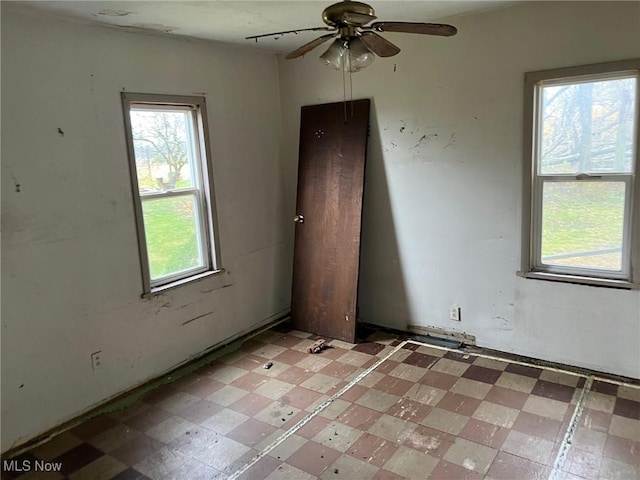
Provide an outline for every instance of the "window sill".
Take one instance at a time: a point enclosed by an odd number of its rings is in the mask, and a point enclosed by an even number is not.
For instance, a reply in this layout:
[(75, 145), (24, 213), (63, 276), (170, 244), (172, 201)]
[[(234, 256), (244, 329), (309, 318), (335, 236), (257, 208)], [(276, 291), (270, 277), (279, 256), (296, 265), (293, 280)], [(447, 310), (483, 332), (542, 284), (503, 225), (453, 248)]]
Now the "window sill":
[(225, 277), (221, 274), (227, 273), (225, 269), (218, 269), (220, 270), (209, 271), (205, 272), (160, 286), (152, 288), (150, 292), (143, 293), (141, 297), (147, 299), (153, 298), (175, 288), (200, 281), (212, 277), (219, 276), (220, 281), (211, 289), (214, 290), (232, 285), (229, 280), (225, 281)]
[(613, 288), (630, 290), (635, 289), (640, 289), (640, 285), (622, 280), (607, 279), (594, 277), (586, 277), (562, 274), (542, 272), (524, 272), (520, 271), (516, 274), (523, 278), (561, 282), (568, 283)]

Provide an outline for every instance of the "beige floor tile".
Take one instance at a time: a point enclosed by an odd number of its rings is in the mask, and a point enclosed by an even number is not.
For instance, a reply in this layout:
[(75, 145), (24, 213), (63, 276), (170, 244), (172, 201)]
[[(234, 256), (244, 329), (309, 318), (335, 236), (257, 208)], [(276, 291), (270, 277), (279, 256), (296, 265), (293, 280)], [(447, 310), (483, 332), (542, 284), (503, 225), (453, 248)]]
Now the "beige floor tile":
[(431, 411), (420, 423), (422, 424), (441, 431), (455, 435), (460, 433), (468, 421), (469, 417), (460, 415), (437, 407), (434, 407)]
[(640, 470), (638, 467), (605, 457), (604, 456), (600, 469), (599, 478), (603, 480), (637, 480), (640, 476)]
[(333, 420), (343, 413), (351, 404), (351, 403), (338, 398), (333, 401), (325, 408), (318, 414), (321, 416)]
[(447, 461), (482, 474), (486, 473), (498, 452), (498, 450), (460, 438), (456, 438), (454, 444), (448, 449), (443, 458)]
[(469, 364), (452, 360), (445, 358), (440, 358), (431, 368), (431, 370), (455, 376), (460, 376), (466, 371), (469, 366)]
[(432, 457), (428, 455), (409, 448), (401, 446), (388, 461), (384, 464), (383, 468), (389, 471), (408, 479), (426, 479), (433, 470), (439, 461), (439, 459)]
[(317, 372), (321, 370), (328, 365), (329, 365), (333, 362), (331, 360), (324, 358), (318, 355), (310, 355), (297, 363), (296, 366), (303, 369), (315, 372)]
[(537, 381), (537, 379), (515, 374), (508, 372), (503, 372), (496, 382), (495, 385), (525, 393), (530, 393), (535, 385)]
[(396, 444), (401, 444), (410, 436), (412, 431), (416, 428), (416, 424), (385, 414), (380, 418), (368, 429), (368, 433), (372, 434), (390, 441)]
[(420, 345), (416, 351), (416, 352), (425, 354), (437, 357), (441, 357), (446, 354), (448, 350), (436, 348), (430, 346)]
[(216, 365), (216, 366), (212, 373), (209, 374), (208, 377), (226, 384), (230, 383), (246, 374), (246, 370), (238, 368), (233, 366), (227, 365)]
[(283, 374), (290, 368), (289, 364), (282, 362), (272, 362), (274, 363), (269, 369), (265, 369), (262, 364), (251, 371), (254, 373), (261, 375), (265, 377), (274, 378), (278, 378)]
[(265, 478), (265, 480), (314, 480), (318, 478), (301, 470), (287, 464), (283, 464), (275, 469), (272, 473)]
[(618, 396), (622, 398), (636, 401), (640, 403), (640, 387), (638, 387), (627, 385), (620, 385), (618, 388)]
[(386, 412), (389, 408), (400, 400), (400, 397), (398, 396), (375, 390), (370, 390), (356, 400), (356, 404), (364, 406), (380, 412)]
[(607, 438), (607, 434), (605, 433), (592, 430), (582, 427), (578, 427), (575, 432), (572, 442), (572, 444), (576, 447), (593, 454), (602, 455)]
[(585, 403), (585, 407), (595, 410), (602, 411), (608, 413), (613, 413), (614, 408), (615, 404), (615, 397), (613, 396), (591, 391), (588, 394)]
[(236, 428), (249, 418), (249, 417), (238, 412), (228, 409), (223, 409), (215, 414), (205, 421), (201, 423), (202, 426), (223, 435)]
[(355, 480), (368, 480), (374, 477), (378, 470), (378, 468), (351, 456), (347, 455), (342, 455), (319, 477), (323, 480)]
[(357, 385), (369, 388), (373, 387), (377, 382), (387, 376), (374, 370), (368, 374), (361, 380), (357, 384)]
[(576, 387), (579, 380), (585, 377), (581, 376), (553, 370), (543, 369), (539, 379), (572, 387)]
[[(275, 401), (266, 407), (256, 415), (253, 417), (259, 420), (279, 428), (284, 426), (285, 422), (282, 421), (283, 418), (287, 420), (296, 416), (301, 410), (278, 401)], [(294, 425), (286, 423), (286, 427), (291, 427)]]
[(289, 383), (283, 382), (279, 380), (275, 379), (270, 379), (269, 381), (261, 385), (253, 391), (255, 393), (271, 399), (276, 400), (280, 398), (291, 390), (296, 386)]
[(504, 371), (504, 370), (508, 364), (507, 362), (489, 358), (482, 357), (478, 357), (473, 364), (476, 366), (480, 366), (493, 369), (495, 370)]
[(259, 347), (253, 350), (252, 354), (266, 359), (272, 359), (277, 356), (286, 351), (287, 348), (272, 344), (268, 344)]
[(219, 390), (213, 393), (206, 398), (207, 400), (222, 406), (226, 407), (230, 405), (243, 397), (249, 393), (245, 390), (229, 385), (227, 385)]
[(472, 417), (485, 422), (504, 428), (511, 428), (519, 413), (519, 410), (485, 401), (483, 401), (478, 407), (473, 414)]
[(371, 356), (360, 352), (354, 351), (349, 351), (339, 358), (340, 362), (349, 364), (358, 367), (360, 367), (371, 360)]
[(356, 345), (351, 343), (350, 343), (339, 340), (334, 339), (330, 341), (330, 344), (335, 348), (341, 348), (346, 350), (350, 350)]
[(207, 441), (200, 440), (200, 443), (193, 446), (189, 453), (192, 458), (201, 462), (220, 471), (224, 471), (227, 469), (239, 459), (250, 451), (250, 448), (242, 444), (224, 436), (217, 435), (209, 437), (211, 438)]
[(338, 384), (339, 384), (341, 380), (337, 378), (323, 374), (319, 373), (315, 373), (314, 375), (299, 385), (303, 387), (320, 393), (326, 393)]
[(279, 460), (285, 461), (294, 453), (305, 444), (309, 441), (308, 440), (300, 436), (293, 434), (277, 445), (274, 449), (269, 452), (269, 455)]
[(400, 363), (402, 362), (413, 353), (415, 353), (411, 350), (402, 348), (398, 350), (387, 360), (391, 360)]
[(561, 421), (563, 420), (569, 404), (562, 402), (534, 395), (530, 395), (522, 409), (524, 411), (545, 417)]
[(511, 430), (501, 448), (505, 452), (542, 464), (547, 464), (551, 459), (554, 447), (554, 442), (538, 437), (525, 434), (515, 430)]
[(68, 480), (109, 480), (127, 468), (126, 465), (111, 457), (103, 456), (70, 475)]
[(490, 384), (465, 378), (459, 378), (449, 391), (481, 400), (485, 398), (492, 386)]
[(446, 391), (429, 385), (415, 384), (402, 396), (409, 399), (429, 406), (434, 406), (446, 395)]
[(613, 435), (629, 439), (640, 443), (640, 421), (616, 415), (613, 415), (609, 429), (609, 433)]
[(338, 422), (333, 422), (328, 425), (313, 438), (315, 442), (325, 446), (339, 451), (343, 453), (363, 435), (362, 431), (349, 427)]
[(401, 363), (390, 372), (389, 371), (389, 375), (409, 381), (416, 382), (422, 378), (425, 374), (427, 370), (423, 368), (412, 365)]
[(150, 455), (142, 461), (134, 465), (133, 468), (143, 474), (153, 479), (161, 478), (167, 475), (180, 466), (184, 464), (188, 457), (174, 449), (165, 446)]

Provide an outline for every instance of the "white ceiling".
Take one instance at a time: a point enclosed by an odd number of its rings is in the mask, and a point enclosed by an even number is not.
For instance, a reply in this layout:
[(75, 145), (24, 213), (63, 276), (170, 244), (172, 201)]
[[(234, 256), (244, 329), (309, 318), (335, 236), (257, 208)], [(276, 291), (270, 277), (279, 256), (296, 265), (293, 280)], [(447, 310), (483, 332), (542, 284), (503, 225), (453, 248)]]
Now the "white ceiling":
[[(180, 35), (280, 53), (290, 51), (320, 35), (323, 32), (309, 32), (286, 35), (276, 39), (272, 37), (255, 41), (245, 40), (245, 36), (309, 27), (324, 26), (321, 17), (322, 10), (334, 1), (301, 0), (291, 1), (273, 1), (269, 0), (247, 1), (243, 0), (225, 1), (27, 1), (11, 4), (16, 8), (37, 10), (41, 13), (88, 22), (112, 25), (123, 28), (169, 35)], [(446, 17), (494, 8), (512, 2), (481, 0), (444, 0), (438, 1), (370, 0), (379, 20), (432, 22)]]

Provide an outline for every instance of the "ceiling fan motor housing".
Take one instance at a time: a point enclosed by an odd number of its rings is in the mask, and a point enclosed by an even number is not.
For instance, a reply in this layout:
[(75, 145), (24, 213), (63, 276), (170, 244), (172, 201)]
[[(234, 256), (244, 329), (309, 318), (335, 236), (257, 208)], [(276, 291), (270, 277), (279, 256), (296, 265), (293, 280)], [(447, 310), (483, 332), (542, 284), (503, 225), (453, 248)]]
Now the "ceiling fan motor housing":
[(349, 25), (357, 26), (361, 26), (376, 18), (374, 9), (369, 5), (362, 2), (347, 0), (331, 5), (324, 10), (322, 16), (324, 22), (331, 27), (341, 27)]

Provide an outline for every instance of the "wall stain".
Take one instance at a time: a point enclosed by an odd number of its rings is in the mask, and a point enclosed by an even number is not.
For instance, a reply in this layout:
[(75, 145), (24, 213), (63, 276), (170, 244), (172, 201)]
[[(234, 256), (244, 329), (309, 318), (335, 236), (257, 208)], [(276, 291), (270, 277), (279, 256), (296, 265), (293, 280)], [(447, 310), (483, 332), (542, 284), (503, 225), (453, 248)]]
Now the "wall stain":
[(13, 173), (11, 173), (11, 177), (14, 183), (16, 193), (20, 193), (21, 191), (21, 185)]
[(57, 130), (59, 134), (63, 137), (65, 136), (65, 134), (63, 130), (62, 130), (59, 126)]
[(454, 146), (456, 142), (456, 134), (455, 132), (451, 134), (450, 139), (448, 144), (443, 147), (443, 150), (445, 150), (450, 147)]

